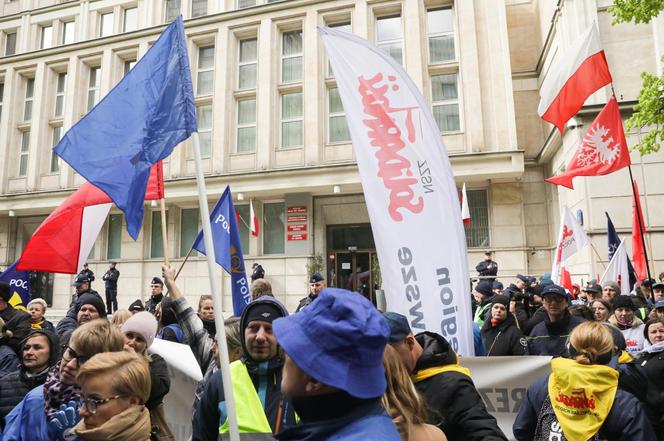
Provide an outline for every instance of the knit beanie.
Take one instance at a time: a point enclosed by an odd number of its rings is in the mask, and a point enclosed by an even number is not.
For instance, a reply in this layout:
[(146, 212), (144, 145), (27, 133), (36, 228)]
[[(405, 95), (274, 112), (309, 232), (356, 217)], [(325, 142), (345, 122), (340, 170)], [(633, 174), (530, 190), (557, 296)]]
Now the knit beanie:
[(106, 309), (103, 300), (97, 295), (89, 293), (85, 293), (79, 297), (77, 302), (78, 306), (78, 311), (84, 305), (88, 304), (94, 306), (98, 313), (101, 318), (106, 318), (107, 314), (106, 313)]
[(0, 282), (0, 298), (2, 298), (5, 302), (9, 302), (10, 298), (11, 298), (10, 291), (10, 286), (8, 283), (4, 282)]
[(620, 287), (617, 282), (609, 281), (611, 282), (606, 282), (603, 287), (611, 287), (616, 293), (616, 295), (621, 295), (621, 291)]
[(157, 331), (157, 320), (152, 314), (146, 311), (136, 313), (132, 316), (122, 325), (121, 330), (124, 334), (130, 332), (134, 332), (142, 336), (147, 343), (148, 348), (151, 346), (155, 338)]
[(631, 296), (627, 295), (618, 295), (614, 298), (612, 306), (615, 312), (619, 308), (627, 308), (633, 310), (637, 309), (632, 301)]

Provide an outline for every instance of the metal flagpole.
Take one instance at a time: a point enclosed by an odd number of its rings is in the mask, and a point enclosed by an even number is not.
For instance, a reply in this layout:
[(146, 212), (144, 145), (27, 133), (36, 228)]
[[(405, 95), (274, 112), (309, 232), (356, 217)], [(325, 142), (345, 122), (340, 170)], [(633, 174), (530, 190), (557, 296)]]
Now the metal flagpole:
[(213, 300), (217, 342), (220, 358), (220, 366), (230, 432), (230, 441), (240, 441), (239, 431), (234, 401), (234, 397), (229, 365), (230, 365), (224, 322), (222, 314), (222, 301), (218, 281), (215, 274), (216, 261), (212, 237), (209, 211), (202, 168), (199, 137), (198, 132), (193, 132), (192, 137), (196, 169), (196, 177), (205, 248), (207, 257), (209, 278)]

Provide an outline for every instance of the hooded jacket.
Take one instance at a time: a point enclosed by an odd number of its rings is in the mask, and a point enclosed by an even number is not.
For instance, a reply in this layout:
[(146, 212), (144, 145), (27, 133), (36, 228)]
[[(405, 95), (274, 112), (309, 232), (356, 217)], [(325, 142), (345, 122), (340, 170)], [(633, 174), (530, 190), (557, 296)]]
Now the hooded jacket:
[[(290, 400), (284, 399), (281, 393), (281, 382), (284, 359), (281, 349), (276, 357), (262, 362), (257, 362), (250, 358), (245, 346), (245, 339), (241, 338), (244, 355), (241, 360), (246, 367), (250, 378), (260, 398), (264, 411), (273, 433), (278, 433), (284, 425), (292, 425), (296, 423), (295, 413)], [(192, 441), (216, 441), (219, 436), (219, 429), (227, 419), (221, 371), (217, 370), (210, 378), (209, 382), (198, 403), (193, 418), (193, 426)], [(288, 312), (281, 303), (271, 297), (266, 296), (253, 301), (244, 309), (240, 322), (241, 336), (248, 325), (247, 316), (253, 305), (268, 302), (275, 304), (280, 310), (283, 316), (287, 316)]]
[(49, 344), (50, 356), (47, 368), (37, 373), (32, 375), (27, 372), (21, 363), (19, 369), (0, 378), (0, 428), (4, 428), (4, 418), (26, 395), (30, 390), (40, 385), (44, 384), (49, 368), (55, 364), (59, 358), (59, 347), (57, 342), (57, 338), (53, 333), (42, 330), (34, 330), (25, 338), (21, 344), (21, 348), (28, 339), (36, 335), (43, 335), (47, 337)]
[(560, 356), (567, 356), (566, 342), (569, 335), (574, 328), (585, 320), (579, 317), (573, 316), (566, 310), (563, 318), (555, 322), (551, 322), (547, 313), (544, 321), (536, 325), (532, 330), (527, 338), (529, 351), (530, 355), (547, 355), (555, 357)]
[(30, 315), (20, 310), (16, 309), (12, 306), (8, 304), (7, 308), (0, 312), (0, 316), (4, 321), (6, 328), (12, 332), (12, 335), (8, 337), (0, 337), (0, 345), (7, 345), (18, 354), (20, 349), (21, 343), (31, 330)]
[(507, 317), (504, 321), (495, 326), (492, 326), (491, 319), (487, 319), (484, 324), (481, 331), (484, 342), (487, 352), (487, 356), (497, 356), (526, 355), (528, 351), (527, 343), (521, 331), (518, 327), (514, 315), (508, 312)]
[[(413, 374), (416, 388), (426, 402), (429, 414), (427, 419), (428, 423), (438, 426), (446, 435), (449, 441), (506, 441), (507, 439), (498, 426), (495, 418), (489, 414), (470, 376), (465, 373), (463, 368), (455, 369), (458, 362), (457, 355), (443, 336), (430, 332), (417, 334), (416, 338), (424, 351), (418, 360)], [(420, 380), (416, 378), (427, 368), (450, 367), (451, 369)]]
[(644, 389), (641, 383), (640, 391), (646, 391), (643, 400), (645, 409), (658, 437), (659, 441), (664, 441), (664, 410), (664, 346), (658, 352), (659, 346), (652, 346), (649, 350), (644, 352), (635, 360), (633, 364), (639, 367), (641, 372), (643, 372), (647, 380), (647, 387)]
[[(552, 373), (539, 379), (529, 387), (519, 409), (516, 419), (513, 425), (513, 432), (517, 441), (540, 441), (536, 436), (538, 422), (546, 420), (552, 413), (545, 409), (551, 409), (551, 400), (549, 390), (550, 376), (556, 377), (562, 384), (572, 388), (583, 383), (597, 389), (592, 392), (585, 390), (585, 396), (596, 398), (595, 391), (599, 394), (611, 394), (606, 390), (604, 382), (589, 381), (583, 377), (596, 370), (597, 378), (606, 377), (605, 371), (611, 368), (600, 365), (591, 365), (583, 367), (586, 372), (578, 372), (578, 364), (571, 360), (556, 359), (552, 360)], [(601, 425), (598, 429), (599, 436), (608, 441), (656, 441), (654, 432), (639, 401), (631, 394), (618, 388), (615, 392), (613, 401), (604, 401), (612, 404), (607, 413), (602, 412)], [(544, 439), (561, 439), (559, 435), (570, 427), (570, 421), (559, 421), (555, 420), (543, 426), (540, 430), (544, 429)], [(576, 422), (575, 431), (587, 429), (590, 420), (583, 420), (583, 423)], [(564, 402), (564, 398), (554, 397), (554, 401)], [(599, 403), (594, 403), (596, 409), (600, 409)]]

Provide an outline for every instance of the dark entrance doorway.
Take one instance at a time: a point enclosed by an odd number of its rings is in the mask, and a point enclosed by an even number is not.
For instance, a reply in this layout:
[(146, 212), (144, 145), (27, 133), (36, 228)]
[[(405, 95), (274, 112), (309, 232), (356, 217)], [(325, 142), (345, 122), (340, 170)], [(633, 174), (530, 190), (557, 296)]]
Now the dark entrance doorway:
[(361, 293), (375, 304), (375, 289), (377, 289), (374, 271), (377, 266), (377, 260), (373, 235), (370, 224), (355, 224), (353, 225), (340, 225), (328, 226), (327, 233), (327, 243), (328, 257), (327, 265), (329, 272), (328, 277), (329, 285)]

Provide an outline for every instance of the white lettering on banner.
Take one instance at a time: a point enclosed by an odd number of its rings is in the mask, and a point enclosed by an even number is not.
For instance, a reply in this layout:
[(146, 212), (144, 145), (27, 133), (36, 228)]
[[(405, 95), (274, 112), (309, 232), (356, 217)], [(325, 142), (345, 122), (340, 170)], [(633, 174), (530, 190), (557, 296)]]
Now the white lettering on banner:
[(465, 240), (457, 192), (446, 151), (429, 105), (400, 65), (383, 51), (357, 36), (333, 29), (319, 28), (334, 72), (353, 143), (380, 264), (388, 310), (405, 315), (414, 331), (432, 331), (446, 336), (456, 351), (462, 355), (473, 355), (472, 321)]
[(11, 279), (9, 285), (11, 286), (9, 287), (14, 286), (25, 289), (28, 289), (27, 283), (28, 284), (27, 280), (15, 279)]
[(222, 228), (227, 232), (225, 233), (230, 234), (230, 227), (228, 222), (223, 214), (219, 214), (215, 220), (214, 223), (216, 224), (221, 222)]
[(247, 304), (251, 301), (251, 293), (248, 287), (248, 283), (246, 278), (240, 278), (242, 279), (238, 279), (235, 283), (240, 286), (240, 291)]

